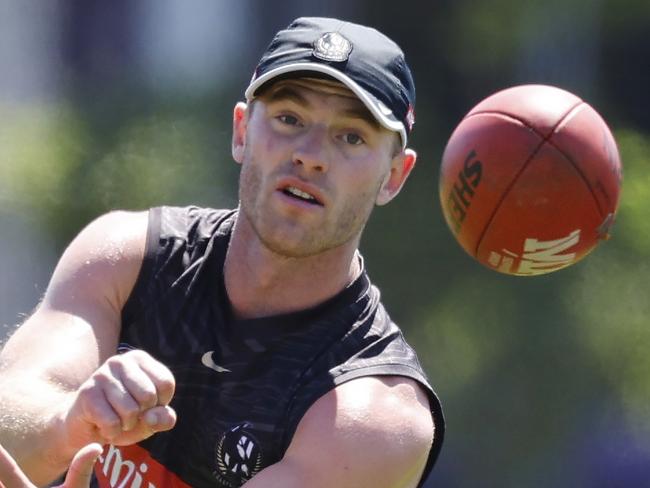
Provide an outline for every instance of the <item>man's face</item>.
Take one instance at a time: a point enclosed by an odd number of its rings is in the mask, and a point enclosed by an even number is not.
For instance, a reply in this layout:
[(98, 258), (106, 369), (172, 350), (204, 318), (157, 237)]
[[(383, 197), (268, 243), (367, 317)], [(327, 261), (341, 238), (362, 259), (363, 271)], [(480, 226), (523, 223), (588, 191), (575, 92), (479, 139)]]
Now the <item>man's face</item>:
[(300, 79), (278, 81), (257, 98), (246, 114), (242, 153), (239, 197), (242, 212), (257, 236), (267, 248), (281, 255), (296, 257), (310, 256), (348, 244), (357, 246), (361, 232), (376, 202), (379, 191), (391, 171), (391, 162), (395, 152), (396, 134), (380, 127), (359, 99), (339, 83)]

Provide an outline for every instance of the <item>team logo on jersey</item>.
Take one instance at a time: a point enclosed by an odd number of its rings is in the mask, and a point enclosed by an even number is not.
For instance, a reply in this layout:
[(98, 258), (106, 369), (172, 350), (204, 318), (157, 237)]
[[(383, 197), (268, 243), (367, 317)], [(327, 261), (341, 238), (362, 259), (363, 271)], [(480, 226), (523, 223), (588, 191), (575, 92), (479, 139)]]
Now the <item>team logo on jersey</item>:
[(219, 373), (227, 373), (232, 371), (219, 365), (215, 363), (212, 356), (214, 351), (210, 350), (212, 351), (208, 351), (202, 355), (201, 361), (203, 365)]
[(94, 467), (95, 481), (92, 485), (102, 488), (155, 488), (159, 487), (192, 488), (165, 466), (152, 457), (149, 451), (136, 444), (132, 445), (117, 447), (113, 445), (106, 446)]
[(251, 424), (246, 422), (237, 425), (224, 433), (217, 444), (215, 451), (217, 469), (214, 473), (215, 477), (225, 486), (232, 487), (239, 487), (260, 471), (262, 466), (262, 452), (258, 441), (250, 432)]
[(318, 58), (327, 61), (341, 62), (347, 60), (352, 50), (352, 44), (347, 39), (337, 32), (329, 32), (322, 35), (314, 44), (313, 55)]

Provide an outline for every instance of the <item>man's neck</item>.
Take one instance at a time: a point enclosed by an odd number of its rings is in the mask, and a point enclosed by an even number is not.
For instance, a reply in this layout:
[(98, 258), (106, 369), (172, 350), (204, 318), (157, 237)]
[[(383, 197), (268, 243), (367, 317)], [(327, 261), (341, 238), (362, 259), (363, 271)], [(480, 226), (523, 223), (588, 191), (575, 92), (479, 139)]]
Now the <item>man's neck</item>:
[(319, 304), (336, 295), (358, 277), (362, 270), (355, 243), (353, 243), (312, 256), (299, 258), (282, 256), (267, 248), (256, 236), (250, 235), (252, 231), (238, 221), (234, 227), (225, 260), (224, 271), (225, 285), (234, 315), (238, 318), (255, 318), (293, 312), (310, 308)]

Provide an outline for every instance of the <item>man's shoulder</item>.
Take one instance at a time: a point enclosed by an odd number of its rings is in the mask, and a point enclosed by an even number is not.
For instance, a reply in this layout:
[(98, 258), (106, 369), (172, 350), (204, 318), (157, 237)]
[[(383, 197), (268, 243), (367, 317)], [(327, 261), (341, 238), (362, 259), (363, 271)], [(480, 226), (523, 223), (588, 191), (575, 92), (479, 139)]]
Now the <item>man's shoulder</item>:
[(135, 255), (136, 258), (141, 257), (141, 249), (146, 233), (148, 222), (147, 211), (139, 211), (113, 210), (99, 216), (92, 221), (75, 237), (68, 250), (72, 250), (82, 254), (86, 252), (98, 257), (114, 260)]
[(286, 455), (290, 459), (309, 463), (308, 457), (319, 457), (319, 461), (313, 465), (316, 471), (323, 470), (331, 480), (346, 486), (341, 480), (357, 479), (367, 486), (415, 486), (425, 469), (435, 434), (435, 427), (429, 404), (429, 398), (423, 387), (415, 380), (399, 376), (370, 376), (355, 379), (337, 386), (314, 403), (302, 419)]

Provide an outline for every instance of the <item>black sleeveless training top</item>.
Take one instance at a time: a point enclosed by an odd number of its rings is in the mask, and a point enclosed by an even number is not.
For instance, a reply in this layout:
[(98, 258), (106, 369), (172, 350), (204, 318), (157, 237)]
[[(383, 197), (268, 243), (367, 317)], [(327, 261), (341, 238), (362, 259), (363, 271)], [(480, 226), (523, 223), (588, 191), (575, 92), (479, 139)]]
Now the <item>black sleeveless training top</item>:
[(237, 320), (232, 316), (223, 278), (223, 264), (236, 212), (192, 207), (163, 207), (150, 210), (146, 252), (140, 275), (122, 313), (120, 352), (130, 349), (143, 349), (170, 368), (176, 379), (176, 392), (171, 404), (178, 414), (177, 424), (171, 431), (158, 433), (137, 445), (125, 447), (107, 446), (96, 465), (93, 486), (130, 488), (197, 487), (239, 487), (263, 468), (280, 460), (288, 446), (302, 416), (317, 399), (339, 384), (357, 377), (373, 375), (402, 375), (418, 381), (428, 393), (436, 431), (423, 481), (435, 463), (444, 435), (444, 422), (440, 405), (413, 351), (381, 305), (379, 291), (372, 285), (364, 271), (358, 279), (336, 296), (315, 308), (295, 313), (250, 320)]

